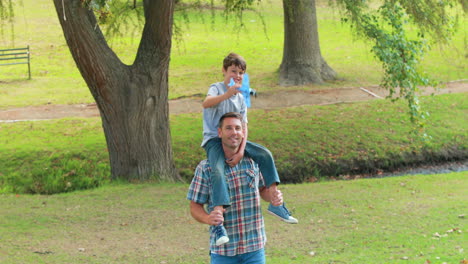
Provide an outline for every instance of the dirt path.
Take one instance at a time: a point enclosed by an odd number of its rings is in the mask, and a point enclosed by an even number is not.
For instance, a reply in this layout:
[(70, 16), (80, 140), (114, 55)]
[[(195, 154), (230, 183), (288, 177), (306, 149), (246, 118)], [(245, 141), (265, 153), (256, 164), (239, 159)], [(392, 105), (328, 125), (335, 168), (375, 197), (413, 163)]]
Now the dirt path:
[[(259, 93), (257, 97), (252, 99), (252, 109), (270, 109), (306, 105), (322, 105), (382, 99), (388, 94), (385, 90), (378, 87), (355, 87), (349, 88), (326, 89), (314, 91), (292, 91), (272, 93)], [(41, 120), (54, 119), (68, 117), (96, 117), (100, 115), (95, 103), (91, 104), (63, 105), (52, 105), (34, 106), (19, 108), (0, 110), (0, 122), (11, 122), (33, 120)], [(169, 101), (169, 110), (171, 114), (198, 112), (202, 112), (201, 99), (179, 99)], [(468, 92), (468, 81), (460, 81), (447, 83), (447, 87), (437, 90), (430, 88), (425, 89), (424, 95), (435, 94), (458, 93), (464, 93)]]

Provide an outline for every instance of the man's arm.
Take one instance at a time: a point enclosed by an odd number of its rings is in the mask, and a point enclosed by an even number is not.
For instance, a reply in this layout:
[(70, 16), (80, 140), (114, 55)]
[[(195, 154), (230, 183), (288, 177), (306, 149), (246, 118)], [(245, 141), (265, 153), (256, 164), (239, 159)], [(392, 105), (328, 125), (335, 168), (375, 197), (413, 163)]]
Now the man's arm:
[(282, 192), (279, 190), (277, 190), (274, 194), (270, 192), (268, 188), (264, 187), (260, 187), (259, 189), (261, 198), (265, 201), (270, 203), (275, 206), (278, 206), (282, 204), (283, 203), (283, 199)]
[(213, 211), (209, 214), (204, 210), (203, 204), (196, 203), (192, 201), (190, 203), (190, 211), (193, 218), (199, 222), (204, 224), (213, 225), (217, 225), (223, 222), (224, 220), (223, 216), (223, 212), (217, 211)]

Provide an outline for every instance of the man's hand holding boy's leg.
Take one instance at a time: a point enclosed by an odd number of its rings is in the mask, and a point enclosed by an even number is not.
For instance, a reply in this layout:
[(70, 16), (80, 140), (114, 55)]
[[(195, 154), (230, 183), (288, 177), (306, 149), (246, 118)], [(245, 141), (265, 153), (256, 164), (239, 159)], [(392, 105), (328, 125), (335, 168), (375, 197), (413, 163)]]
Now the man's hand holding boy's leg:
[(209, 214), (208, 220), (209, 224), (214, 226), (213, 231), (215, 235), (215, 242), (216, 246), (219, 246), (229, 242), (229, 238), (228, 238), (226, 229), (223, 225), (224, 219), (223, 214), (226, 210), (221, 206), (215, 206), (214, 210)]
[(282, 192), (278, 189), (276, 184), (272, 184), (269, 188), (270, 196), (270, 203), (274, 206), (278, 206), (282, 204), (283, 202), (283, 197)]
[(283, 221), (287, 223), (293, 224), (297, 224), (298, 222), (297, 218), (292, 217), (289, 211), (285, 206), (284, 204), (282, 192), (277, 188), (276, 184), (272, 184), (268, 189), (270, 197), (270, 204), (268, 208), (268, 212), (273, 215), (277, 216), (279, 218)]
[(224, 206), (215, 206), (214, 210), (210, 213), (208, 217), (207, 224), (212, 225), (218, 225), (223, 223), (224, 219), (223, 214), (225, 211), (226, 210), (222, 207)]

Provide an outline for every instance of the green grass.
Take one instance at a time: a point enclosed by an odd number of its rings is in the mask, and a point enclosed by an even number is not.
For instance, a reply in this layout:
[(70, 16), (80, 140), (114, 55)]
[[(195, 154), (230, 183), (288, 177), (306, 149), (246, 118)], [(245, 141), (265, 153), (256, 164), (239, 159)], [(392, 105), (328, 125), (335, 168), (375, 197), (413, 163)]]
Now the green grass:
[[(294, 185), (283, 185), (282, 189), (289, 206), (300, 221), (299, 225), (287, 225), (266, 214), (265, 221), (268, 240), (266, 249), (268, 263), (282, 264), (301, 263), (415, 263), (460, 263), (466, 256), (466, 246), (468, 227), (466, 218), (468, 182), (464, 173), (409, 176), (378, 179), (367, 179)], [(208, 263), (207, 243), (208, 237), (207, 227), (191, 218), (186, 200), (187, 184), (156, 184), (126, 185), (115, 184), (92, 190), (55, 195), (1, 195), (0, 220), (0, 262), (5, 264), (76, 263)]]
[(1, 148), (4, 154), (0, 160), (0, 191), (8, 191), (34, 193), (52, 193), (82, 189), (92, 188), (109, 181), (109, 161), (103, 133), (98, 119), (84, 119), (78, 120), (64, 119), (53, 122), (27, 123), (20, 123), (9, 125), (5, 124), (1, 126), (2, 141)]
[[(0, 263), (10, 264), (23, 263), (206, 263), (208, 259), (207, 244), (207, 228), (190, 217), (186, 198), (187, 184), (146, 184), (136, 185), (109, 183), (109, 162), (100, 118), (79, 119), (74, 118), (40, 122), (0, 123)], [(444, 175), (412, 176), (391, 178), (281, 185), (288, 205), (300, 221), (300, 225), (285, 225), (267, 215), (265, 220), (268, 235), (267, 258), (268, 263), (459, 263), (465, 258), (468, 227), (466, 222), (468, 181), (465, 172)], [(254, 110), (249, 112), (250, 130), (249, 139), (264, 144), (274, 153), (283, 181), (315, 179), (329, 174), (345, 179), (348, 173), (383, 168), (390, 168), (412, 163), (442, 161), (456, 157), (466, 159), (468, 99), (466, 93), (422, 98), (424, 105), (430, 113), (428, 132), (434, 139), (429, 143), (419, 142), (410, 136), (411, 126), (406, 115), (407, 109), (403, 102), (378, 101), (324, 106), (308, 106), (274, 110)], [(230, 51), (236, 51), (248, 59), (248, 68), (254, 88), (262, 92), (277, 90), (376, 85), (381, 76), (378, 64), (369, 52), (370, 44), (353, 40), (348, 28), (340, 23), (338, 13), (326, 8), (321, 1), (318, 10), (322, 53), (327, 61), (345, 80), (320, 86), (278, 87), (276, 72), (282, 57), (282, 12), (279, 0), (272, 0), (261, 5), (267, 25), (267, 39), (257, 16), (246, 12), (247, 31), (236, 36), (234, 25), (210, 24), (208, 14), (188, 13), (191, 23), (184, 31), (184, 41), (173, 45), (170, 72), (170, 98), (205, 93), (209, 84), (220, 79), (221, 59)], [(51, 0), (23, 0), (24, 7), (17, 7), (14, 47), (32, 45), (32, 80), (28, 82), (25, 65), (2, 67), (0, 73), (0, 109), (28, 105), (90, 103), (92, 99), (68, 51)], [(171, 130), (176, 165), (186, 180), (190, 178), (197, 163), (205, 156), (201, 146), (201, 125), (200, 114), (171, 115)], [(426, 56), (422, 66), (433, 77), (444, 81), (466, 79), (465, 33), (460, 31), (450, 46), (440, 49), (436, 47)], [(131, 63), (139, 39), (122, 38), (113, 41), (112, 45), (125, 63)], [(53, 193), (62, 191), (67, 193), (52, 195), (30, 195), (21, 193)], [(3, 38), (0, 46), (9, 47), (10, 43)]]
[[(326, 1), (318, 1), (318, 19), (321, 48), (322, 54), (330, 66), (337, 71), (344, 80), (317, 86), (313, 85), (298, 87), (280, 87), (277, 83), (277, 70), (281, 62), (283, 40), (282, 5), (280, 0), (273, 0), (259, 4), (266, 26), (266, 33), (259, 15), (251, 11), (246, 11), (244, 18), (246, 29), (237, 34), (238, 24), (232, 20), (226, 25), (220, 11), (216, 12), (215, 23), (211, 23), (210, 11), (196, 11), (187, 13), (190, 24), (184, 24), (181, 13), (177, 13), (175, 21), (184, 30), (181, 36), (182, 42), (173, 41), (169, 78), (169, 95), (171, 99), (186, 96), (205, 94), (208, 86), (221, 78), (221, 60), (229, 51), (236, 51), (246, 58), (252, 86), (261, 92), (297, 89), (316, 89), (328, 87), (350, 87), (374, 85), (378, 84), (382, 75), (379, 64), (370, 53), (371, 44), (355, 38), (347, 25), (341, 23), (338, 11), (327, 7)], [(27, 80), (27, 69), (25, 65), (3, 66), (0, 72), (0, 109), (10, 107), (32, 105), (89, 103), (93, 100), (74, 63), (64, 39), (52, 2), (45, 0), (23, 0), (24, 7), (16, 5), (15, 36), (13, 45), (8, 30), (0, 42), (0, 47), (18, 47), (30, 45), (32, 54), (32, 81)], [(468, 75), (465, 60), (465, 31), (466, 21), (462, 21), (459, 30), (450, 45), (442, 47), (434, 46), (432, 51), (425, 57), (422, 66), (434, 79), (444, 81), (466, 79)], [(111, 40), (111, 45), (124, 63), (132, 64), (139, 41), (137, 34), (132, 39), (130, 33), (122, 37)]]
[[(249, 121), (253, 124), (249, 130), (249, 139), (267, 146), (274, 154), (278, 170), (283, 182), (302, 182), (312, 178), (333, 177), (345, 177), (349, 174), (375, 172), (379, 169), (386, 171), (407, 165), (467, 158), (468, 126), (466, 119), (468, 113), (467, 102), (468, 94), (447, 94), (431, 97), (422, 97), (423, 104), (431, 114), (426, 132), (433, 138), (430, 142), (422, 142), (411, 135), (412, 127), (407, 117), (407, 109), (403, 102), (393, 103), (387, 100), (373, 101), (359, 103), (322, 106), (306, 106), (274, 110), (253, 110), (249, 112)], [(105, 141), (99, 117), (82, 119), (74, 118), (48, 121), (9, 123), (0, 123), (0, 147), (2, 154), (0, 161), (0, 192), (53, 193), (63, 191), (91, 188), (108, 182), (110, 169)], [(201, 114), (189, 114), (171, 115), (171, 129), (174, 155), (176, 166), (185, 180), (190, 180), (199, 161), (205, 158), (204, 150), (200, 147), (202, 126)]]

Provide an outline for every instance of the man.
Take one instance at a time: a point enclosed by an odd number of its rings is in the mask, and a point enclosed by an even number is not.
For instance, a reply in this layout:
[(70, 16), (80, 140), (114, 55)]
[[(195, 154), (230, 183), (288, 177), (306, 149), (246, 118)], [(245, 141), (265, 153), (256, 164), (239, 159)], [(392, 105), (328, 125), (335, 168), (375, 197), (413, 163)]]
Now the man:
[[(187, 197), (190, 201), (190, 208), (192, 216), (201, 223), (210, 225), (210, 255), (212, 264), (219, 264), (240, 263), (244, 264), (251, 263), (260, 264), (265, 263), (264, 247), (266, 242), (266, 238), (263, 219), (260, 206), (260, 197), (276, 206), (283, 204), (282, 192), (278, 190), (272, 194), (264, 185), (263, 178), (259, 171), (257, 164), (250, 157), (244, 157), (235, 167), (225, 166), (226, 183), (228, 183), (231, 206), (224, 209), (224, 216), (222, 211), (213, 210), (214, 206), (210, 194), (211, 183), (210, 178), (211, 167), (208, 160), (203, 160), (197, 167)], [(229, 112), (221, 117), (218, 130), (218, 135), (221, 139), (224, 154), (226, 161), (237, 153), (244, 136), (244, 127), (242, 116), (238, 113)], [(222, 245), (216, 245), (220, 235), (212, 231), (222, 222), (230, 240)], [(203, 207), (207, 203), (207, 210)]]

